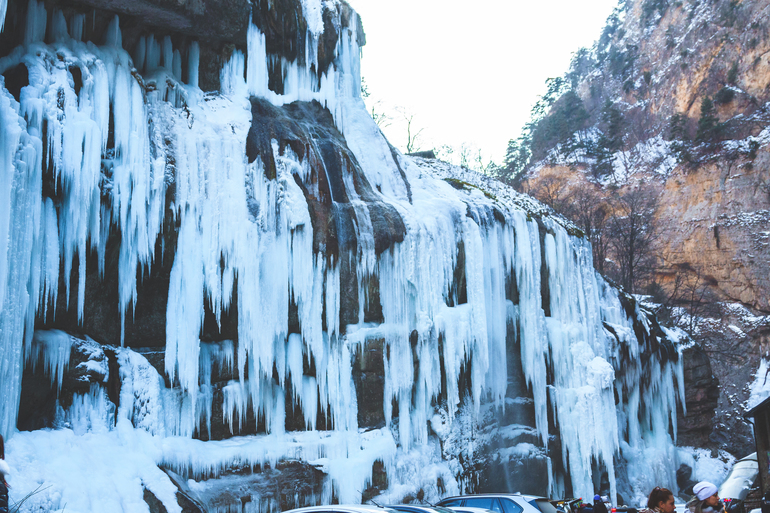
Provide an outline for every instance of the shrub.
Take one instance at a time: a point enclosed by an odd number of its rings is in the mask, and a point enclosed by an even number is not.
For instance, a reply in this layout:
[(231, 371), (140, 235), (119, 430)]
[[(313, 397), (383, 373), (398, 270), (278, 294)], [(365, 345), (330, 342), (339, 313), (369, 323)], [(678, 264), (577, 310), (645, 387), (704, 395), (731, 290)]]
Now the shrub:
[(718, 91), (715, 96), (714, 100), (717, 104), (721, 104), (721, 105), (730, 103), (734, 99), (735, 95), (734, 89), (728, 87), (724, 87)]
[(760, 143), (759, 142), (755, 140), (751, 140), (749, 143), (749, 147), (748, 158), (752, 160), (754, 160), (757, 156), (758, 151), (760, 147)]
[(663, 16), (668, 8), (668, 0), (645, 0), (642, 6), (641, 18), (644, 25), (646, 25), (657, 15)]
[(737, 82), (738, 76), (738, 63), (736, 60), (732, 65), (728, 72), (727, 77), (727, 83), (733, 85)]
[(714, 142), (720, 136), (723, 129), (723, 125), (719, 121), (713, 101), (706, 96), (702, 101), (701, 106), (701, 117), (699, 118), (696, 139), (699, 142)]

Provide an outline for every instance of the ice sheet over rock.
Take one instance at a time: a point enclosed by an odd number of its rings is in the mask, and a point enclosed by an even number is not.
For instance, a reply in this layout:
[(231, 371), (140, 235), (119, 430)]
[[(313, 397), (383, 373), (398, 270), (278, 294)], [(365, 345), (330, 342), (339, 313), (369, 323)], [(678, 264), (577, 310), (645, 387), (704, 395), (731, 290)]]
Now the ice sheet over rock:
[[(485, 402), (505, 409), (509, 382), (508, 353), (515, 346), (534, 403), (536, 436), (544, 452), (549, 448), (549, 405), (560, 429), (563, 460), (576, 495), (593, 495), (594, 462), (607, 469), (613, 497), (618, 490), (615, 462), (619, 456), (626, 462), (624, 483), (635, 490), (676, 480), (663, 462), (676, 456), (670, 430), (682, 392), (680, 359), (673, 355), (642, 368), (639, 355), (652, 331), (645, 313), (627, 302), (593, 270), (590, 248), (572, 226), (537, 203), (484, 178), (440, 162), (408, 158), (391, 149), (361, 101), (357, 14), (339, 29), (334, 63), (319, 77), (315, 67), (324, 9), (340, 6), (336, 2), (302, 1), (309, 58), (300, 63), (267, 53), (266, 37), (253, 23), (249, 26), (247, 55), (236, 49), (221, 70), (219, 94), (204, 94), (198, 87), (199, 45), (175, 49), (171, 38), (141, 37), (132, 56), (123, 49), (118, 18), (108, 26), (104, 47), (82, 42), (82, 19), (67, 24), (61, 13), (51, 13), (53, 42), (43, 43), (48, 17), (43, 4), (30, 0), (25, 45), (0, 58), (0, 72), (23, 63), (31, 76), (18, 101), (3, 87), (0, 91), (0, 194), (0, 229), (0, 255), (0, 369), (12, 385), (0, 402), (0, 433), (13, 434), (19, 397), (23, 351), (46, 368), (59, 387), (67, 364), (66, 334), (32, 334), (36, 315), (45, 317), (60, 293), (75, 300), (79, 320), (85, 315), (86, 255), (94, 251), (103, 273), (109, 233), (119, 232), (118, 297), (122, 335), (136, 305), (139, 278), (151, 270), (166, 220), (177, 230), (165, 317), (164, 379), (144, 357), (128, 349), (117, 349), (121, 386), (117, 425), (109, 425), (110, 407), (100, 387), (77, 397), (60, 418), (65, 434), (14, 434), (12, 449), (31, 458), (32, 477), (16, 490), (29, 492), (49, 469), (32, 442), (67, 443), (84, 452), (100, 446), (69, 432), (94, 434), (92, 440), (122, 456), (147, 443), (125, 472), (132, 484), (115, 490), (115, 497), (136, 500), (136, 479), (154, 475), (162, 463), (200, 478), (213, 476), (239, 462), (256, 467), (292, 457), (320, 465), (329, 477), (324, 499), (358, 502), (376, 461), (382, 461), (391, 480), (390, 495), (413, 486), (419, 468), (431, 469), (420, 484), (437, 495), (436, 476), (442, 476), (448, 492), (459, 491), (451, 463), (444, 462), (435, 436), (439, 409), (446, 414), (440, 430), (451, 431), (462, 409), (463, 422), (476, 422)], [(283, 109), (295, 102), (317, 102), (328, 110), (355, 163), (339, 180), (348, 203), (355, 243), (341, 255), (314, 248), (315, 229), (306, 191), (314, 171), (308, 155), (275, 139), (254, 161), (247, 158), (247, 138), (252, 122), (251, 96)], [(371, 341), (383, 341), (383, 428), (361, 433), (353, 371), (354, 355)], [(233, 377), (221, 388), (224, 426), (239, 432), (252, 411), (267, 433), (220, 443), (191, 440), (196, 433), (211, 433), (214, 395), (211, 372), (217, 367)], [(404, 237), (377, 251), (372, 204), (386, 205), (404, 222)], [(237, 305), (237, 341), (200, 341), (208, 306), (218, 324)], [(342, 267), (354, 261), (358, 314), (354, 323), (341, 325)], [(61, 188), (56, 202), (42, 194), (43, 154)], [(382, 322), (367, 321), (365, 313), (371, 283), (378, 283)], [(287, 397), (304, 417), (306, 432), (286, 433)], [(271, 66), (280, 68), (284, 83), (280, 95), (268, 87)], [(512, 447), (510, 456), (541, 451), (531, 444)], [(560, 496), (565, 490), (551, 474), (550, 492)], [(188, 55), (187, 83), (182, 82), (181, 58)], [(290, 305), (296, 306), (297, 330), (290, 328)], [(165, 488), (155, 493), (171, 512)], [(76, 87), (71, 70), (78, 68), (83, 86)], [(58, 487), (70, 482), (54, 468)], [(330, 431), (317, 431), (320, 416)], [(172, 182), (173, 201), (165, 203)]]

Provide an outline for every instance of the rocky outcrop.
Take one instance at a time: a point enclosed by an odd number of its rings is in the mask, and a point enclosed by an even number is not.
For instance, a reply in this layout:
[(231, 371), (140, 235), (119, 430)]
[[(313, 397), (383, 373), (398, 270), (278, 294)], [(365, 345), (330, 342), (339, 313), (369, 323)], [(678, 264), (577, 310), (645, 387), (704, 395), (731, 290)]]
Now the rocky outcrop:
[(770, 282), (765, 270), (770, 262), (770, 240), (766, 234), (770, 221), (770, 195), (767, 188), (770, 178), (770, 153), (764, 147), (753, 162), (745, 158), (736, 160), (720, 158), (691, 170), (687, 168), (678, 169), (669, 177), (662, 192), (660, 209), (657, 213), (666, 236), (661, 242), (662, 257), (666, 268), (660, 272), (660, 281), (672, 288), (677, 271), (685, 270), (700, 276), (724, 301), (739, 302), (761, 311), (770, 311)]
[[(611, 16), (594, 51), (593, 73), (587, 61), (575, 60), (569, 79), (578, 80), (577, 92), (591, 118), (586, 125), (600, 131), (621, 130), (612, 136), (622, 139), (621, 151), (613, 156), (615, 175), (605, 181), (615, 187), (640, 180), (660, 183), (662, 188), (657, 218), (661, 230), (658, 245), (660, 270), (654, 278), (668, 290), (673, 290), (676, 275), (684, 272), (706, 283), (724, 301), (739, 302), (760, 311), (770, 311), (770, 284), (764, 271), (770, 261), (770, 245), (765, 235), (770, 205), (767, 136), (770, 75), (770, 39), (767, 33), (767, 13), (770, 6), (766, 0), (699, 2), (658, 2), (639, 0), (628, 2)], [(539, 190), (542, 178), (556, 173), (575, 183), (581, 180), (570, 176), (581, 170), (591, 176), (592, 160), (570, 160), (570, 171), (549, 164), (531, 175), (528, 190)], [(715, 141), (696, 140), (702, 102), (706, 97), (714, 101), (719, 133)], [(624, 116), (612, 130), (601, 118), (608, 101)], [(685, 159), (672, 144), (678, 140), (693, 146)], [(677, 134), (672, 136), (670, 120), (679, 115)]]
[[(671, 1), (634, 0), (622, 3), (608, 21), (593, 49), (577, 54), (563, 84), (577, 95), (585, 114), (571, 130), (576, 131), (572, 138), (539, 150), (539, 162), (531, 167), (523, 186), (551, 204), (585, 218), (592, 206), (569, 204), (594, 194), (607, 198), (597, 216), (599, 225), (617, 212), (617, 198), (643, 182), (659, 199), (651, 224), (657, 232), (651, 253), (655, 260), (654, 271), (636, 290), (656, 292), (658, 301), (688, 308), (707, 323), (723, 325), (717, 332), (697, 329), (691, 321), (688, 329), (708, 354), (690, 348), (685, 357), (688, 415), (680, 419), (680, 443), (727, 448), (742, 457), (751, 446), (740, 441), (750, 435), (741, 419), (741, 405), (747, 398), (744, 387), (759, 362), (761, 335), (751, 330), (736, 338), (726, 327), (736, 322), (727, 311), (718, 312), (717, 302), (741, 304), (759, 315), (770, 312), (770, 282), (766, 271), (770, 262), (770, 145), (770, 37), (768, 33), (768, 0)], [(600, 253), (597, 267), (611, 273), (619, 255)], [(711, 418), (718, 398), (708, 363), (721, 384), (715, 418)], [(551, 115), (556, 123), (560, 103), (555, 101)]]

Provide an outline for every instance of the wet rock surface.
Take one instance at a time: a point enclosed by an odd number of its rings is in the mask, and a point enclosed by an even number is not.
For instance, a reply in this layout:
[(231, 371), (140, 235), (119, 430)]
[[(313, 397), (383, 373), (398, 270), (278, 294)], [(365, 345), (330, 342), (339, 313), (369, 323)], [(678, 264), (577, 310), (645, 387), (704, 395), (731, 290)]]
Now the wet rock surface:
[(719, 381), (713, 374), (711, 363), (706, 352), (699, 345), (694, 345), (684, 350), (683, 359), (685, 386), (685, 398), (687, 414), (683, 415), (680, 408), (677, 422), (678, 430), (678, 442), (682, 445), (701, 447), (708, 445), (709, 436), (713, 428), (715, 410), (718, 404), (719, 392)]

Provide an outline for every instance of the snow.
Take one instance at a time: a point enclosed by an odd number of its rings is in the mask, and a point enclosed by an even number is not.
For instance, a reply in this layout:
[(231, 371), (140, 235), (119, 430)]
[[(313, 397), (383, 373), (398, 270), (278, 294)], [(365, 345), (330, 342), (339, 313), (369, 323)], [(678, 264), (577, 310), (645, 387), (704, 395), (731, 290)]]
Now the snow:
[(744, 408), (746, 411), (750, 410), (758, 405), (770, 396), (770, 383), (768, 379), (768, 373), (770, 373), (770, 365), (767, 359), (767, 355), (763, 355), (758, 369), (755, 374), (755, 378), (750, 387), (750, 396)]
[[(633, 323), (646, 323), (645, 311), (625, 312), (617, 292), (593, 270), (591, 249), (572, 224), (537, 202), (483, 176), (437, 161), (394, 154), (361, 101), (357, 15), (339, 35), (335, 63), (320, 77), (315, 74), (322, 12), (334, 2), (302, 1), (308, 25), (306, 62), (288, 62), (267, 54), (265, 36), (251, 23), (246, 54), (236, 50), (222, 68), (220, 93), (204, 94), (197, 86), (199, 47), (175, 48), (171, 38), (142, 37), (132, 57), (123, 49), (118, 17), (111, 20), (103, 47), (81, 42), (83, 19), (67, 28), (60, 13), (52, 13), (54, 43), (42, 44), (47, 19), (44, 5), (31, 0), (25, 45), (0, 60), (0, 73), (22, 62), (31, 74), (18, 102), (3, 88), (0, 93), (0, 194), (12, 201), (0, 205), (0, 301), (0, 369), (10, 385), (0, 400), (0, 432), (10, 437), (9, 462), (25, 476), (11, 489), (15, 500), (44, 485), (28, 507), (90, 511), (144, 510), (143, 487), (149, 488), (170, 511), (178, 511), (171, 480), (160, 466), (197, 480), (215, 477), (236, 465), (259, 467), (299, 459), (325, 472), (323, 501), (359, 502), (377, 460), (386, 466), (392, 498), (421, 489), (438, 499), (438, 476), (452, 494), (468, 484), (456, 482), (460, 455), (472, 455), (478, 445), (477, 422), (486, 409), (507, 407), (509, 331), (515, 332), (535, 414), (534, 432), (543, 447), (528, 443), (510, 447), (501, 458), (545, 457), (549, 450), (549, 414), (561, 428), (562, 454), (577, 495), (592, 495), (595, 462), (608, 470), (612, 496), (619, 490), (615, 456), (622, 455), (633, 491), (648, 490), (650, 483), (674, 486), (673, 456), (677, 403), (683, 399), (681, 360), (641, 362)], [(34, 319), (64, 294), (85, 317), (86, 254), (95, 250), (103, 274), (108, 233), (119, 232), (118, 285), (121, 336), (137, 302), (137, 280), (152, 268), (165, 220), (178, 226), (166, 308), (164, 372), (173, 389), (141, 353), (115, 347), (121, 385), (118, 413), (99, 382), (57, 412), (56, 430), (15, 433), (23, 363), (41, 365), (59, 389), (73, 347), (85, 347), (64, 332), (34, 332)], [(313, 221), (301, 186), (310, 177), (309, 159), (272, 141), (276, 178), (267, 177), (262, 157), (248, 163), (245, 150), (251, 119), (249, 96), (261, 97), (279, 107), (297, 101), (317, 101), (330, 110), (375, 198), (362, 198), (350, 172), (342, 176), (353, 213), (357, 247), (338, 257), (313, 252)], [(385, 427), (360, 431), (353, 368), (355, 352), (374, 339), (383, 343)], [(341, 258), (355, 259), (358, 296), (365, 299), (370, 281), (378, 282), (383, 323), (364, 323), (365, 300), (359, 301), (358, 323), (341, 327)], [(194, 440), (195, 433), (212, 433), (214, 368), (233, 376), (223, 389), (223, 423), (234, 432), (252, 411), (267, 433), (215, 442)], [(390, 205), (407, 225), (404, 241), (376, 254), (369, 202)], [(237, 303), (237, 341), (200, 341), (206, 303), (217, 320)], [(61, 186), (59, 202), (42, 197), (42, 148)], [(285, 77), (283, 95), (268, 89), (267, 60), (279, 62)], [(290, 405), (304, 413), (307, 431), (285, 433), (288, 393)], [(84, 367), (108, 378), (104, 357), (94, 350)], [(466, 279), (465, 304), (452, 289), (459, 265)], [(297, 306), (299, 333), (289, 333), (289, 302)], [(70, 68), (81, 70), (83, 86), (76, 93)], [(168, 184), (174, 183), (170, 219), (165, 219)], [(318, 407), (328, 421), (327, 431), (316, 431)], [(189, 57), (187, 84), (182, 82), (181, 55)], [(313, 361), (316, 375), (304, 375), (305, 364)], [(101, 497), (88, 499), (92, 487), (105, 490)], [(461, 388), (459, 377), (468, 370), (468, 389)], [(447, 403), (437, 405), (444, 386)], [(60, 444), (67, 448), (47, 457)]]
[(679, 464), (685, 464), (689, 466), (693, 469), (692, 479), (697, 482), (706, 481), (713, 483), (718, 487), (725, 479), (736, 460), (735, 457), (722, 450), (713, 455), (711, 450), (689, 447), (679, 447), (677, 450), (677, 456)]

